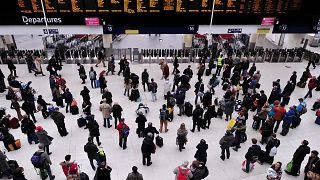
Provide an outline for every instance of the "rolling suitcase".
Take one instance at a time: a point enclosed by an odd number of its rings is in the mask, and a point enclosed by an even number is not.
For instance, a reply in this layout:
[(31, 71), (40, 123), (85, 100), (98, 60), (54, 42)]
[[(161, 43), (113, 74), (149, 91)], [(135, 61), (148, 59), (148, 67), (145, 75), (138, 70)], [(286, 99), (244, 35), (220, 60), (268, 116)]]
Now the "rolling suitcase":
[(162, 147), (163, 145), (163, 138), (159, 136), (157, 136), (156, 139), (156, 144), (157, 146)]
[(70, 109), (70, 111), (72, 115), (76, 115), (79, 114), (79, 110), (78, 106), (71, 106)]
[(19, 128), (20, 127), (19, 120), (18, 119), (14, 117), (15, 118), (13, 118), (9, 121), (10, 127), (10, 128), (15, 129)]
[(210, 76), (211, 72), (210, 69), (206, 69), (205, 74), (206, 76)]
[(81, 118), (77, 119), (77, 123), (80, 128), (85, 126), (86, 124), (86, 119), (82, 118), (84, 117), (79, 117)]
[(186, 102), (184, 106), (185, 106), (185, 115), (189, 117), (191, 117), (193, 112), (193, 106), (190, 102)]

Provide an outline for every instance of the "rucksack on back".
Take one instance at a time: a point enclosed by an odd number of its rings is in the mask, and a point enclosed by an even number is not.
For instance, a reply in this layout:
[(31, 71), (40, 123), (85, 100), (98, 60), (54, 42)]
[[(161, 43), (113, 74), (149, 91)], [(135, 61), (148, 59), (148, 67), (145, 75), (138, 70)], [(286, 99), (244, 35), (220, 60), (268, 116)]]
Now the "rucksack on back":
[(36, 152), (36, 154), (35, 152), (31, 158), (31, 161), (34, 167), (37, 168), (42, 168), (44, 165), (44, 160), (41, 156), (43, 152)]
[(166, 110), (160, 109), (160, 113), (159, 117), (161, 120), (166, 119)]
[(90, 79), (95, 79), (96, 77), (94, 71), (90, 71), (89, 74)]
[(122, 131), (122, 135), (126, 137), (129, 135), (129, 128), (125, 125), (123, 125)]
[(178, 168), (178, 173), (177, 180), (187, 180), (187, 173), (191, 170), (189, 169), (188, 169), (183, 172), (181, 170), (180, 165)]

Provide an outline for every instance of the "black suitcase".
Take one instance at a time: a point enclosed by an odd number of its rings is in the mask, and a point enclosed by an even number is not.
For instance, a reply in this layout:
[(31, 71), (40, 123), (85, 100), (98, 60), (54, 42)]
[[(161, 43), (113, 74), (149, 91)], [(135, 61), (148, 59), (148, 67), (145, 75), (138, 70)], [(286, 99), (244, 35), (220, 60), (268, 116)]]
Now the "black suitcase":
[(11, 173), (14, 173), (15, 171), (19, 166), (17, 162), (18, 161), (12, 160), (8, 160), (7, 162), (10, 168)]
[(81, 117), (78, 119), (77, 120), (78, 125), (80, 128), (85, 126), (86, 124), (86, 119), (85, 119), (82, 117)]
[(299, 88), (305, 88), (306, 84), (305, 82), (298, 82), (297, 85)]
[(191, 117), (193, 112), (193, 106), (190, 102), (186, 102), (185, 105), (185, 115), (189, 117)]
[(210, 76), (211, 72), (210, 69), (206, 69), (205, 74), (206, 76)]
[(163, 138), (159, 136), (156, 136), (156, 145), (160, 147), (164, 146), (163, 145)]
[(78, 106), (71, 106), (70, 109), (70, 111), (72, 115), (76, 115), (79, 114), (79, 110)]

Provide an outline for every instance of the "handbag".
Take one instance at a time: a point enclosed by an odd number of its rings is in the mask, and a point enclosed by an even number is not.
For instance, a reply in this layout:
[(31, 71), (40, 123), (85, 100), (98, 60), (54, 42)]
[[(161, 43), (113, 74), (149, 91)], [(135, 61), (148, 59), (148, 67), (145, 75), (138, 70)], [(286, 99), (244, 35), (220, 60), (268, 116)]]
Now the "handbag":
[(287, 172), (291, 172), (292, 168), (293, 161), (291, 160), (286, 166), (286, 170)]

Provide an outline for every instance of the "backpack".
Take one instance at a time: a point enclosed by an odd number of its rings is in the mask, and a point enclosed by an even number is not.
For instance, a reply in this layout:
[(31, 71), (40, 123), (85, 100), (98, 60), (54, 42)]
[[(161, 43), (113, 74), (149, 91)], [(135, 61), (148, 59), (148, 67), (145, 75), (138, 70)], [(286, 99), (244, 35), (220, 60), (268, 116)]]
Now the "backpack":
[(209, 174), (209, 171), (206, 165), (205, 168), (205, 169), (202, 179), (206, 178)]
[(36, 154), (35, 152), (31, 158), (31, 161), (34, 167), (37, 168), (43, 168), (44, 164), (44, 160), (41, 156), (43, 152), (36, 152)]
[(129, 131), (130, 131), (128, 127), (125, 125), (124, 124), (122, 130), (122, 134), (125, 138), (126, 137), (129, 135)]
[(180, 166), (178, 168), (178, 173), (177, 180), (187, 180), (187, 173), (191, 170), (189, 169), (185, 170), (187, 171), (182, 172)]
[(74, 175), (78, 173), (78, 167), (77, 163), (72, 163), (69, 168), (69, 173), (70, 175)]
[(159, 117), (161, 120), (166, 119), (167, 114), (166, 111), (167, 110), (160, 109), (160, 113)]
[(89, 74), (90, 79), (92, 80), (96, 78), (96, 76), (94, 72), (95, 71), (90, 71)]

